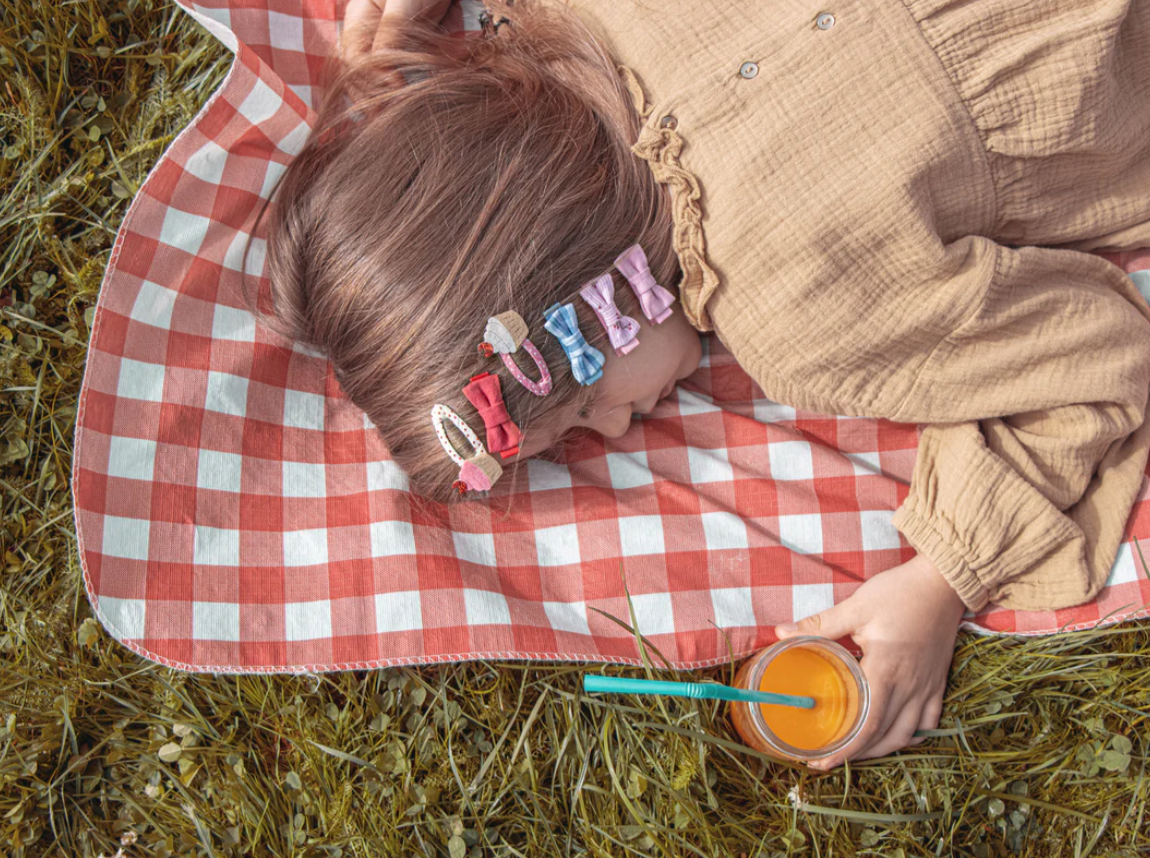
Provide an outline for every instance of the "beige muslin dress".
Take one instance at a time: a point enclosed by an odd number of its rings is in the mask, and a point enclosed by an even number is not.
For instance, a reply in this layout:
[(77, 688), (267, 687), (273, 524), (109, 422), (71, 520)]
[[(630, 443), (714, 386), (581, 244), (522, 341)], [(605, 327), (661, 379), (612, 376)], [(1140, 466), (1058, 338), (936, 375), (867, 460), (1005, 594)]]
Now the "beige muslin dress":
[(1150, 0), (567, 0), (617, 57), (646, 122), (633, 149), (668, 187), (673, 202), (683, 308), (699, 330), (713, 330), (773, 400), (819, 412), (925, 423), (909, 492), (893, 523), (916, 549), (930, 557), (972, 611), (992, 601), (1017, 609), (1053, 609), (1092, 599), (1108, 578), (1150, 451), (1150, 309), (1125, 273), (1085, 250), (1150, 246)]

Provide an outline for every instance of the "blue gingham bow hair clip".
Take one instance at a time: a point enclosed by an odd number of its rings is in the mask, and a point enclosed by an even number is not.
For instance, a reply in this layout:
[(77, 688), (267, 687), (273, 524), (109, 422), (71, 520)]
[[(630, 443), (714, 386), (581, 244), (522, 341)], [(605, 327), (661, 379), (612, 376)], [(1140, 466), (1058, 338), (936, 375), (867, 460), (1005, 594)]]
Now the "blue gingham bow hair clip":
[(577, 316), (572, 303), (562, 305), (555, 303), (544, 312), (545, 329), (556, 337), (571, 363), (572, 371), (577, 382), (582, 385), (591, 385), (602, 377), (602, 367), (605, 361), (604, 355), (598, 350), (588, 344), (579, 329)]

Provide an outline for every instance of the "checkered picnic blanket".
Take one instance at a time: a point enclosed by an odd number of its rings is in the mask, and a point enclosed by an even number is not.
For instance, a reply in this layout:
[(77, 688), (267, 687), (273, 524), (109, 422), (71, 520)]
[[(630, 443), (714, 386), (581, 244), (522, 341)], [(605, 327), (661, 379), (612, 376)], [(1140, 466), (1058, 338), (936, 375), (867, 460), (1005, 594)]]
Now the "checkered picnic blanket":
[[(310, 132), (322, 59), (336, 36), (343, 0), (179, 0), (183, 7), (236, 54), (226, 81), (158, 162), (133, 202), (117, 237), (101, 290), (80, 402), (73, 481), (77, 529), (86, 589), (100, 621), (117, 640), (147, 659), (194, 672), (310, 672), (482, 658), (639, 662), (632, 624), (677, 668), (703, 666), (751, 652), (773, 641), (771, 625), (808, 616), (848, 596), (866, 579), (914, 555), (889, 521), (908, 490), (919, 435), (915, 425), (805, 412), (768, 400), (717, 340), (707, 339), (700, 370), (617, 442), (593, 437), (563, 464), (531, 460), (507, 515), (499, 503), (474, 502), (448, 509), (417, 502), (369, 422), (339, 391), (325, 359), (258, 326), (240, 296), (241, 255), (259, 207)], [(1145, 483), (1107, 587), (1094, 602), (1058, 612), (1025, 613), (989, 607), (964, 625), (985, 632), (1041, 633), (1148, 615), (1150, 581), (1132, 539), (1150, 537)], [(257, 233), (247, 263), (250, 276), (264, 273), (264, 244)], [(478, 3), (465, 0), (454, 25), (474, 29)], [(1112, 257), (1128, 271), (1150, 268), (1150, 255)]]

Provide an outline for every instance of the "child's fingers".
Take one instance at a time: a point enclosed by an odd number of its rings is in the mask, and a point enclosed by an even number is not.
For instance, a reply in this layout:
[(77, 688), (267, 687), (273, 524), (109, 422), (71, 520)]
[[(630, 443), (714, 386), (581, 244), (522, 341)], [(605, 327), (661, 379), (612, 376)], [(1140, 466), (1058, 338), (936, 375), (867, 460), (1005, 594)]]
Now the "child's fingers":
[(385, 0), (375, 0), (373, 1), (383, 3), (383, 16), (389, 18), (397, 18), (403, 20), (419, 17), (423, 17), (434, 22), (439, 23), (446, 14), (453, 0)]
[(857, 754), (867, 747), (884, 732), (883, 728), (891, 702), (891, 696), (896, 689), (894, 684), (878, 677), (872, 678), (868, 676), (871, 688), (871, 707), (867, 719), (859, 733), (851, 743), (837, 753), (825, 759), (809, 764), (812, 768), (827, 771), (841, 765), (846, 759), (854, 759)]
[(916, 720), (923, 702), (912, 700), (916, 689), (906, 683), (906, 676), (891, 650), (872, 644), (859, 662), (871, 686), (873, 702), (875, 686), (884, 688), (885, 706), (878, 721), (878, 728), (872, 734), (869, 742), (848, 750), (847, 759), (861, 759), (873, 756), (872, 749), (883, 742), (901, 718), (908, 718), (908, 710), (913, 709)]
[(853, 596), (825, 610), (805, 618), (795, 623), (780, 624), (775, 627), (776, 635), (781, 639), (801, 635), (813, 635), (835, 640), (846, 636), (856, 631), (857, 625), (854, 609), (856, 602)]
[(381, 19), (386, 0), (349, 0), (343, 20), (343, 31), (340, 38), (340, 48), (345, 58), (350, 58), (365, 52), (370, 49)]
[[(937, 728), (943, 707), (944, 687), (925, 702), (916, 730), (929, 730)], [(910, 744), (916, 745), (926, 741), (926, 737), (915, 737)]]
[(878, 737), (869, 747), (852, 759), (868, 759), (882, 757), (909, 746), (914, 743), (913, 733), (917, 729), (922, 717), (923, 705), (921, 701), (911, 700), (906, 703), (882, 736)]
[(928, 700), (923, 709), (922, 718), (917, 729), (936, 729), (939, 723), (944, 704), (945, 685), (932, 695)]
[(343, 20), (344, 29), (360, 26), (373, 26), (377, 24), (387, 4), (387, 0), (348, 0)]
[(442, 24), (456, 0), (349, 0), (345, 10), (341, 40), (341, 50), (345, 58), (349, 59), (363, 53), (383, 47), (387, 40), (386, 26), (395, 21), (404, 21), (416, 17), (424, 17), (437, 24)]
[(400, 24), (414, 18), (423, 18), (436, 24), (442, 25), (448, 14), (454, 0), (372, 0), (370, 1), (383, 4), (382, 14), (376, 22), (374, 37), (371, 43), (371, 51), (386, 49), (392, 34), (389, 29), (392, 24)]
[(910, 700), (903, 705), (902, 710), (893, 721), (872, 744), (858, 755), (857, 759), (868, 759), (885, 755), (904, 748), (921, 744), (928, 737), (916, 737), (912, 734), (917, 730), (935, 729), (939, 722), (943, 704), (944, 688), (924, 699)]

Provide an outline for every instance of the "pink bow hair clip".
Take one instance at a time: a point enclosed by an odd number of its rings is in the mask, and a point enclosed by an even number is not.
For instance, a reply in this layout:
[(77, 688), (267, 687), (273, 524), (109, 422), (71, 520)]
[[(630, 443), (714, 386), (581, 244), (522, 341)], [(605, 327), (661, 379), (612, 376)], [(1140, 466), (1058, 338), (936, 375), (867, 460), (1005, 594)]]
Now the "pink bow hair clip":
[(656, 282), (649, 268), (647, 257), (639, 244), (635, 244), (626, 250), (615, 260), (614, 265), (628, 281), (639, 300), (644, 315), (655, 324), (659, 324), (670, 317), (675, 299), (671, 293)]
[(608, 272), (582, 288), (579, 295), (591, 306), (608, 335), (609, 340), (617, 355), (621, 356), (627, 354), (639, 345), (638, 337), (639, 325), (633, 318), (621, 314), (615, 302), (615, 291), (612, 275)]

